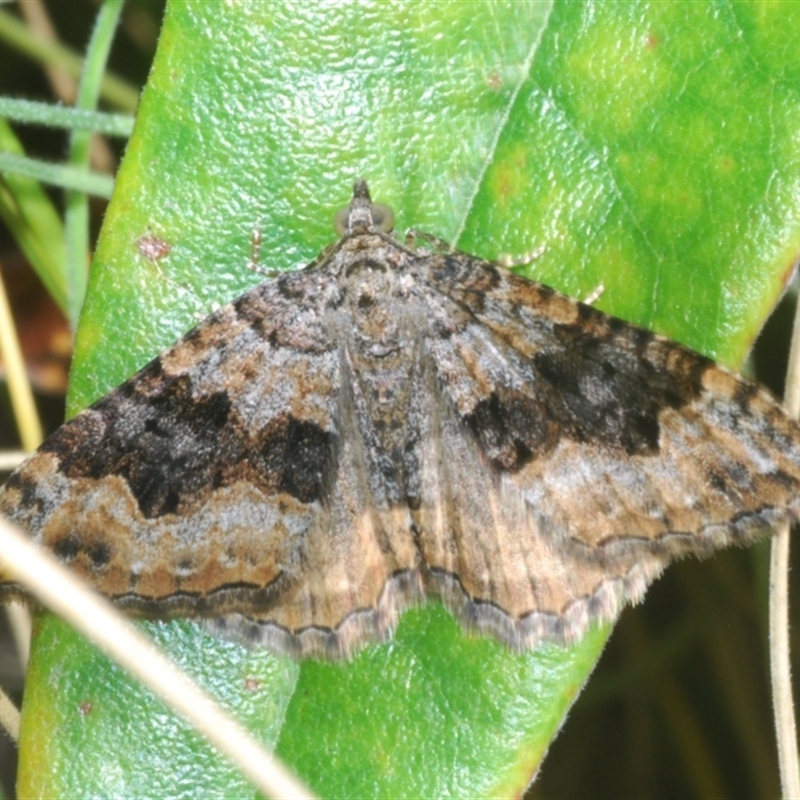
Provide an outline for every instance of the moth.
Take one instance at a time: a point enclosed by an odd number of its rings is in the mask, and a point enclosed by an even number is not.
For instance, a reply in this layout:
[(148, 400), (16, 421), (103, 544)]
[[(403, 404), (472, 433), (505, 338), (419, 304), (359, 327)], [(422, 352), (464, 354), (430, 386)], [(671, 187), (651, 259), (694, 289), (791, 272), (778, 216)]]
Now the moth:
[[(390, 635), (404, 609), (435, 594), (467, 629), (494, 636), (515, 651), (528, 651), (544, 641), (575, 642), (593, 622), (613, 620), (625, 604), (637, 602), (670, 561), (688, 554), (707, 556), (720, 547), (751, 542), (800, 508), (800, 427), (770, 395), (687, 348), (419, 233), (402, 242), (393, 236), (391, 211), (371, 202), (366, 182), (358, 181), (338, 239), (304, 269), (266, 281), (214, 313), (114, 391), (62, 426), (9, 479), (0, 492), (0, 510), (103, 594), (134, 617), (196, 617), (222, 633), (294, 655), (338, 658)], [(0, 573), (0, 600), (25, 599), (24, 588)]]

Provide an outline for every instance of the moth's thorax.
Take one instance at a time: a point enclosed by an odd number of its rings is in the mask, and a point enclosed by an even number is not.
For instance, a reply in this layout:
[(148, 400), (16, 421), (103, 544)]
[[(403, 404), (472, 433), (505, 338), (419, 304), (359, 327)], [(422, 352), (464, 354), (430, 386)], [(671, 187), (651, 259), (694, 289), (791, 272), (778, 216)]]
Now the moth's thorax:
[(337, 256), (339, 299), (338, 311), (342, 326), (340, 345), (348, 374), (347, 381), (352, 387), (354, 408), (360, 429), (370, 443), (370, 481), (375, 481), (375, 490), (391, 504), (405, 504), (407, 478), (404, 460), (409, 436), (408, 425), (413, 387), (413, 375), (417, 373), (421, 308), (415, 290), (415, 280), (408, 268), (414, 257), (382, 236), (365, 234), (345, 239)]
[(417, 313), (413, 294), (414, 280), (405, 265), (411, 257), (400, 249), (382, 240), (380, 247), (372, 240), (378, 237), (364, 235), (348, 240), (338, 255), (339, 312), (349, 328), (344, 334), (357, 358), (370, 368), (379, 370), (393, 358), (401, 357), (408, 344), (408, 332), (413, 329), (414, 323), (409, 317)]

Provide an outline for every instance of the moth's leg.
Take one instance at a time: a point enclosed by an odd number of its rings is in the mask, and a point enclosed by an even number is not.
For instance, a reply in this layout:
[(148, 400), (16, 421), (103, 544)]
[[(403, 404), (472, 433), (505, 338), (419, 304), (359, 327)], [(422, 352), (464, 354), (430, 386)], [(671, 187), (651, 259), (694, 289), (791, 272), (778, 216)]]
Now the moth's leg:
[(604, 284), (600, 283), (582, 302), (586, 305), (592, 305), (601, 297), (605, 290)]
[(511, 269), (530, 265), (539, 258), (546, 252), (546, 245), (542, 245), (533, 250), (522, 254), (518, 256), (513, 256), (509, 254), (504, 254), (500, 256), (497, 263), (506, 268)]
[[(529, 265), (542, 256), (546, 250), (546, 245), (543, 245), (528, 253), (525, 253), (519, 256), (512, 256), (508, 254), (501, 256), (497, 263), (508, 269), (512, 269)], [(584, 299), (580, 301), (587, 305), (592, 305), (601, 297), (605, 290), (605, 286), (601, 283)]]
[(261, 267), (253, 264), (249, 260), (247, 264), (247, 269), (266, 278), (273, 279), (278, 277), (286, 271), (274, 268)]
[(458, 252), (456, 248), (440, 238), (430, 234), (412, 229), (409, 229), (406, 234), (405, 241), (405, 245), (411, 250), (417, 250), (416, 246), (418, 242), (422, 242), (430, 246), (431, 250), (438, 253), (453, 253)]
[[(534, 250), (517, 256), (513, 256), (509, 254), (504, 254), (499, 258), (497, 263), (508, 269), (527, 266), (531, 264), (545, 253), (546, 249), (546, 245), (542, 245)], [(604, 284), (600, 283), (586, 298), (581, 301), (586, 305), (592, 305), (601, 297), (605, 290)]]
[(251, 233), (251, 255), (247, 262), (246, 266), (248, 270), (268, 278), (277, 278), (283, 271), (272, 268), (267, 268), (260, 265), (260, 254), (262, 242), (262, 236), (260, 220), (253, 229)]

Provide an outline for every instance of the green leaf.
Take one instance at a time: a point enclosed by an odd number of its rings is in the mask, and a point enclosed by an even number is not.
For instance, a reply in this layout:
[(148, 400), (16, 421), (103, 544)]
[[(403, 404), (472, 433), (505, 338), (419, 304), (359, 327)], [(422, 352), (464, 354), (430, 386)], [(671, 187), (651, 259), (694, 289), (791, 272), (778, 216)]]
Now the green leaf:
[[(35, 627), (36, 654), (31, 658), (26, 683), (24, 703), (25, 723), (21, 732), (18, 797), (241, 797), (253, 792), (248, 783), (185, 722), (170, 715), (151, 694), (58, 619), (50, 615), (39, 615)], [(298, 665), (272, 659), (242, 659), (240, 645), (212, 640), (213, 658), (208, 658), (203, 642), (209, 638), (193, 624), (184, 621), (171, 624), (150, 622), (145, 628), (158, 645), (167, 650), (182, 668), (230, 709), (252, 732), (273, 747), (284, 721), (286, 702), (297, 678)]]
[[(797, 29), (798, 4), (728, 3), (457, 2), (301, 4), (287, 2), (213, 3), (171, 2), (152, 73), (99, 242), (77, 344), (70, 403), (73, 413), (123, 380), (212, 309), (263, 279), (246, 269), (259, 238), (261, 266), (284, 270), (306, 263), (333, 238), (329, 219), (348, 201), (353, 178), (367, 177), (375, 199), (393, 205), (400, 229), (411, 224), (488, 258), (546, 250), (525, 272), (581, 297), (604, 285), (599, 305), (737, 365), (779, 294), (800, 248), (798, 54), (786, 32)], [(575, 648), (548, 647), (517, 657), (490, 641), (468, 638), (436, 603), (405, 615), (393, 643), (367, 649), (348, 664), (303, 663), (294, 686), (294, 664), (206, 638), (190, 623), (157, 627), (181, 632), (167, 646), (177, 660), (190, 653), (208, 669), (208, 688), (234, 704), (249, 697), (241, 676), (256, 672), (270, 699), (264, 714), (275, 720), (288, 703), (277, 750), (322, 796), (502, 796), (522, 793), (601, 650), (606, 632), (594, 631)], [(206, 796), (207, 753), (164, 711), (104, 711), (118, 689), (116, 669), (87, 651), (59, 624), (48, 621), (37, 636), (24, 712), (20, 794), (71, 794), (84, 781), (97, 794), (141, 793), (143, 773), (171, 797)], [(58, 677), (75, 672), (104, 712), (85, 741), (50, 730), (36, 738), (36, 725), (77, 716), (75, 692), (61, 692)], [(223, 794), (241, 793), (234, 771), (214, 785)], [(128, 732), (129, 748), (108, 747), (121, 728)], [(256, 729), (269, 742), (276, 734)]]
[(543, 244), (547, 252), (532, 266), (537, 278), (577, 297), (585, 296), (601, 283), (606, 289), (597, 306), (678, 340), (733, 366), (740, 364), (791, 275), (800, 247), (797, 138), (800, 115), (796, 54), (787, 47), (786, 35), (800, 9), (791, 4), (708, 2), (706, 3), (556, 4), (529, 78), (513, 106), (459, 244), (480, 254), (519, 253)]

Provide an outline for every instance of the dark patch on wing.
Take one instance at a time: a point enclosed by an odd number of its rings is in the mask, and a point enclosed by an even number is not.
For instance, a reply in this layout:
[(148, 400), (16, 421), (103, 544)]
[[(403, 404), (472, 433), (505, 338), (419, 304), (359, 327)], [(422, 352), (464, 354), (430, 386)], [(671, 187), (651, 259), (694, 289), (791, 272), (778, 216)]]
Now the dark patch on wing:
[(95, 569), (100, 569), (108, 564), (111, 559), (111, 547), (107, 542), (98, 542), (91, 543), (87, 548), (87, 554)]
[(138, 381), (130, 381), (66, 425), (45, 443), (44, 448), (59, 455), (61, 472), (70, 478), (87, 478), (98, 479), (114, 474), (127, 482), (143, 514), (150, 518), (177, 512), (183, 500), (203, 491), (212, 483), (219, 458), (240, 454), (242, 447), (241, 435), (235, 425), (228, 425), (231, 409), (230, 397), (223, 391), (193, 398), (191, 379), (186, 375), (163, 377), (160, 392), (149, 392), (143, 397)]
[(16, 508), (25, 508), (34, 515), (40, 513), (45, 510), (46, 506), (45, 499), (40, 495), (38, 482), (24, 474), (24, 470), (18, 470), (11, 475), (3, 486), (3, 490), (14, 490), (19, 492), (19, 501)]
[(783, 470), (779, 469), (775, 469), (764, 476), (770, 481), (785, 488), (790, 491), (794, 491), (796, 489), (797, 483), (794, 477)]
[(672, 343), (660, 343), (664, 356), (672, 356), (679, 368), (668, 371), (661, 365), (655, 365), (646, 355), (655, 335), (648, 331), (623, 324), (610, 325), (607, 337), (592, 335), (577, 325), (556, 325), (553, 332), (558, 341), (557, 346), (540, 350), (533, 358), (535, 392), (546, 416), (555, 423), (561, 435), (583, 443), (596, 443), (612, 449), (622, 449), (629, 455), (653, 454), (658, 451), (660, 431), (659, 413), (666, 408), (679, 409), (694, 400), (702, 391), (702, 375), (713, 362)]
[(302, 502), (309, 503), (323, 500), (328, 495), (335, 469), (335, 437), (314, 423), (297, 419), (289, 415), (274, 418), (262, 432), (260, 453), (265, 473), (279, 491), (287, 492)]
[(67, 563), (76, 557), (81, 550), (81, 541), (79, 536), (75, 532), (71, 532), (56, 541), (52, 546), (54, 554), (61, 560)]
[(465, 420), (484, 453), (497, 468), (508, 471), (518, 471), (533, 458), (553, 448), (558, 441), (559, 433), (539, 399), (518, 391), (501, 388), (494, 392), (487, 398), (479, 402)]
[(60, 471), (68, 478), (88, 478), (98, 480), (113, 474), (126, 481), (142, 512), (148, 519), (181, 512), (185, 505), (195, 503), (209, 492), (244, 478), (266, 493), (286, 492), (305, 503), (322, 498), (327, 489), (328, 478), (335, 471), (332, 437), (315, 424), (285, 416), (272, 421), (264, 431), (248, 431), (233, 412), (229, 396), (225, 390), (194, 397), (189, 375), (167, 376), (153, 363), (137, 376), (62, 427), (41, 448), (58, 455)]
[[(654, 333), (631, 326), (587, 308), (580, 325), (555, 324), (552, 333), (555, 343), (539, 350), (526, 364), (530, 372), (529, 384), (519, 389), (496, 385), (490, 395), (479, 402), (465, 420), (485, 455), (500, 470), (517, 471), (533, 459), (551, 451), (562, 438), (622, 451), (629, 455), (651, 455), (659, 452), (660, 414), (666, 408), (680, 409), (703, 392), (702, 377), (713, 362), (674, 343), (659, 342), (658, 355), (664, 363), (653, 363), (651, 352)], [(592, 329), (597, 321), (604, 321), (605, 335)]]
[(238, 319), (260, 331), (266, 322), (264, 314), (264, 303), (260, 293), (254, 291), (250, 291), (235, 299), (232, 304)]
[(500, 275), (496, 266), (490, 262), (481, 260), (462, 253), (454, 253), (434, 256), (430, 260), (431, 278), (434, 285), (447, 287), (447, 294), (455, 300), (476, 313), (480, 313), (484, 308), (486, 293), (497, 287), (500, 281)]

